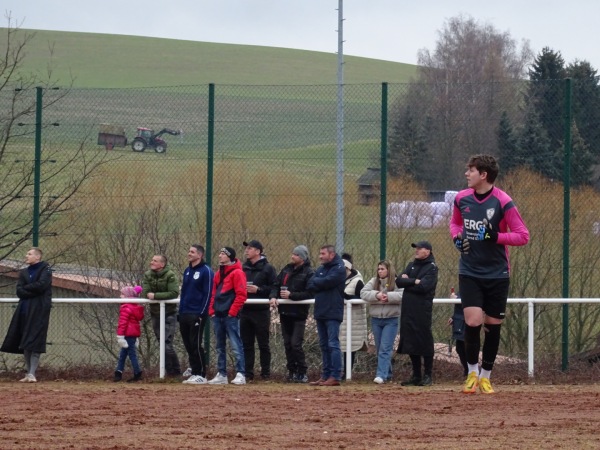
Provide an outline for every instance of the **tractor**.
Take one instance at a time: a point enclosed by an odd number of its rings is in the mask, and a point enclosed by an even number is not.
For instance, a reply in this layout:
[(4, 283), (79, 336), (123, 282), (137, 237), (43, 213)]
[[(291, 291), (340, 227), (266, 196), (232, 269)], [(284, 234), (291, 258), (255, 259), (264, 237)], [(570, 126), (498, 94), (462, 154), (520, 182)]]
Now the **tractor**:
[(142, 127), (137, 127), (137, 136), (133, 139), (131, 145), (134, 152), (143, 152), (147, 148), (153, 148), (156, 153), (166, 153), (167, 143), (159, 137), (164, 134), (177, 135), (181, 134), (181, 130), (176, 130), (165, 128), (154, 135), (154, 130)]

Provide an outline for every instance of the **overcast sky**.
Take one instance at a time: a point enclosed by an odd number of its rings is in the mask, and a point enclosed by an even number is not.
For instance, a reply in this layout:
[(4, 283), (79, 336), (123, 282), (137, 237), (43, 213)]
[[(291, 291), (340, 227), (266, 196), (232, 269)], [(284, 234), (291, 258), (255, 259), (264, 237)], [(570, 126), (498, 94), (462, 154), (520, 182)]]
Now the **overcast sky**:
[[(2, 0), (2, 8), (21, 24), (22, 28), (148, 36), (199, 41), (283, 47), (336, 53), (337, 49), (338, 0), (172, 0), (167, 2), (156, 0), (104, 0), (100, 2), (85, 0)], [(600, 69), (600, 56), (598, 23), (600, 19), (600, 0), (509, 0), (497, 1), (475, 0), (431, 0), (427, 1), (383, 0), (343, 0), (345, 54), (415, 64), (418, 49), (434, 49), (438, 32), (448, 18), (466, 13), (482, 23), (491, 23), (498, 31), (507, 32), (517, 41), (528, 40), (536, 55), (545, 45), (561, 53), (568, 64), (576, 59), (589, 61), (595, 69)]]

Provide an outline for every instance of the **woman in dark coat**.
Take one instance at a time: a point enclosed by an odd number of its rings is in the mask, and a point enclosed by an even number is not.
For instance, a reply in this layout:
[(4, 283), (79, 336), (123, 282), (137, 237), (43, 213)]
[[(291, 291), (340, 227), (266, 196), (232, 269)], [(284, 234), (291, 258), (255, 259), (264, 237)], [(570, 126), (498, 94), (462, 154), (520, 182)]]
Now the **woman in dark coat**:
[[(438, 271), (432, 251), (432, 245), (426, 241), (421, 241), (410, 245), (415, 249), (415, 258), (398, 277), (396, 281), (397, 287), (404, 288), (400, 319), (400, 340), (397, 352), (401, 354), (408, 354), (411, 360), (413, 373), (410, 379), (401, 383), (404, 386), (428, 386), (432, 384), (432, 373), (434, 350), (434, 345), (432, 331), (432, 317), (433, 303), (438, 277)], [(424, 369), (423, 377), (421, 370), (421, 357), (423, 357)]]
[(8, 353), (24, 354), (27, 370), (27, 374), (20, 382), (36, 382), (35, 372), (39, 363), (40, 354), (46, 352), (46, 343), (52, 299), (52, 274), (50, 266), (42, 260), (42, 252), (39, 248), (33, 247), (26, 254), (25, 261), (28, 267), (20, 271), (16, 289), (16, 293), (19, 301), (0, 351)]

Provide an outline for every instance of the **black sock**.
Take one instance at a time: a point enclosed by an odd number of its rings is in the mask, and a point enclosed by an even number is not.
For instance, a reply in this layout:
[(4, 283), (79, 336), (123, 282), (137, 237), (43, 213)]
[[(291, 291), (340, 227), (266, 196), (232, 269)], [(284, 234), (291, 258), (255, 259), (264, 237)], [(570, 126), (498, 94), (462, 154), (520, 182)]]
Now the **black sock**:
[(421, 378), (421, 359), (420, 355), (409, 355), (411, 360), (413, 371), (413, 377), (419, 379)]
[(501, 324), (485, 324), (484, 329), (485, 337), (482, 352), (482, 369), (487, 370), (492, 370), (498, 352), (500, 341), (500, 336)]
[(481, 325), (476, 327), (472, 327), (468, 325), (465, 325), (465, 351), (468, 364), (478, 364), (479, 357), (480, 343), (480, 335)]
[(460, 361), (463, 368), (464, 376), (468, 376), (468, 369), (465, 351), (465, 344), (463, 340), (456, 340), (456, 351), (459, 356)]
[(424, 375), (427, 376), (431, 377), (432, 375), (433, 361), (433, 355), (423, 356), (424, 366)]

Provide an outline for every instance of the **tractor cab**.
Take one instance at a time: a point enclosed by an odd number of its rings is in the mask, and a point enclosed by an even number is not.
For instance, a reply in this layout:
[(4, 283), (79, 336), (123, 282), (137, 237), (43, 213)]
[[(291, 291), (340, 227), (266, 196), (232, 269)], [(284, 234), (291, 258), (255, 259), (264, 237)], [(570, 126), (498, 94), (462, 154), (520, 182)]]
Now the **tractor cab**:
[(149, 140), (152, 138), (154, 131), (151, 129), (143, 127), (138, 127), (137, 130), (137, 136), (147, 140)]

